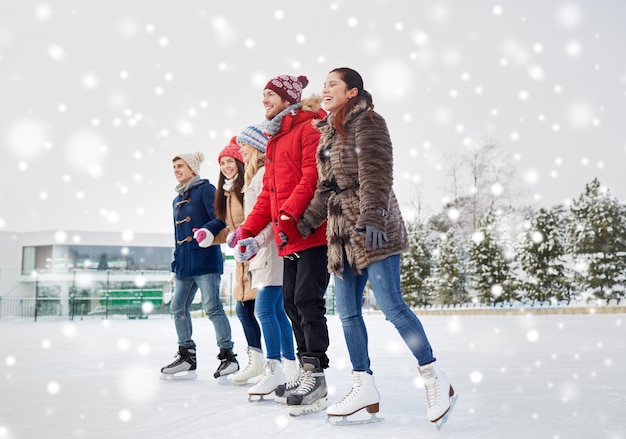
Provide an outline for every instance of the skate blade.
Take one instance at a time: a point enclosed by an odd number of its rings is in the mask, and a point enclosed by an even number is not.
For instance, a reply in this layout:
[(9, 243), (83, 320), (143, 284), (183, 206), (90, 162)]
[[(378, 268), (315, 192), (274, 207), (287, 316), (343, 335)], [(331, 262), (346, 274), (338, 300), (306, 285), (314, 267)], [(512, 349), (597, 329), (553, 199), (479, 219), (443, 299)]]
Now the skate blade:
[(191, 371), (185, 371), (174, 374), (161, 373), (160, 379), (165, 381), (172, 380), (192, 380), (197, 378), (197, 373), (193, 370), (189, 370)]
[[(239, 386), (251, 386), (256, 384), (263, 378), (263, 374), (247, 378), (237, 378), (236, 375), (236, 371), (235, 373), (228, 375), (227, 375), (230, 379), (233, 384)], [(250, 381), (253, 380), (252, 382)]]
[(229, 380), (227, 376), (220, 376), (216, 378), (215, 378), (217, 382), (218, 385), (223, 386), (231, 386), (232, 384), (231, 380)]
[(449, 417), (455, 405), (456, 401), (459, 395), (455, 393), (450, 399), (450, 406), (448, 410), (444, 416), (437, 421), (435, 423), (438, 431), (446, 424)]
[(264, 401), (268, 401), (263, 397), (267, 395), (257, 394), (249, 394), (248, 397), (248, 402), (253, 403), (259, 403)]
[(384, 418), (377, 417), (375, 413), (371, 413), (369, 418), (365, 419), (358, 419), (350, 418), (351, 415), (345, 416), (328, 416), (326, 421), (330, 424), (336, 426), (360, 425), (367, 424), (376, 423), (384, 421)]
[(294, 417), (306, 415), (314, 413), (319, 412), (327, 408), (327, 398), (325, 397), (317, 400), (311, 405), (295, 405), (289, 406), (289, 414)]

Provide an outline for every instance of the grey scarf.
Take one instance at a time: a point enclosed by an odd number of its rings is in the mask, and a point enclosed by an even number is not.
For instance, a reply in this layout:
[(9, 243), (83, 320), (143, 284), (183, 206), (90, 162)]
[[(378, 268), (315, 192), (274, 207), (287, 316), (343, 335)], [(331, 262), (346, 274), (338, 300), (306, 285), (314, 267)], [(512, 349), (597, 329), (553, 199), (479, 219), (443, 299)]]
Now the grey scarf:
[(300, 106), (300, 102), (297, 102), (284, 110), (278, 114), (270, 120), (266, 122), (265, 127), (265, 131), (272, 136), (280, 132), (282, 122), (282, 118), (287, 114), (292, 112), (294, 116), (296, 111)]
[(198, 175), (196, 175), (193, 177), (187, 182), (183, 184), (179, 183), (175, 188), (175, 190), (181, 197), (185, 198), (185, 194), (192, 188), (196, 186), (202, 182), (202, 178)]

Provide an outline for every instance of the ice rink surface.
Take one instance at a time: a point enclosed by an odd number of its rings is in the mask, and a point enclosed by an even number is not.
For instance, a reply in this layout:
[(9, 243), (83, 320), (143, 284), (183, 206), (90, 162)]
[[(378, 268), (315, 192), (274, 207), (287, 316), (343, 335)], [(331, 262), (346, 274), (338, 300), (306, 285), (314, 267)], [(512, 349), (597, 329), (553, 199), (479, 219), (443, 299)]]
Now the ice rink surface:
[[(625, 314), (556, 315), (446, 315), (421, 317), (439, 362), (460, 396), (449, 421), (440, 432), (426, 418), (425, 396), (415, 361), (391, 324), (378, 314), (370, 314), (365, 317), (369, 330), (372, 367), (381, 398), (379, 415), (385, 422), (367, 425), (339, 427), (327, 424), (324, 412), (297, 418), (289, 417), (286, 406), (272, 402), (248, 403), (246, 387), (233, 386), (228, 380), (216, 381), (212, 375), (218, 364), (214, 333), (209, 319), (194, 319), (194, 338), (198, 345), (198, 379), (190, 381), (160, 381), (159, 369), (172, 361), (177, 347), (173, 321), (167, 318), (140, 320), (97, 320), (66, 322), (0, 322), (0, 439), (71, 438), (239, 438), (254, 439), (282, 437), (303, 439), (360, 438), (498, 438), (515, 439), (626, 438), (626, 385)], [(343, 396), (351, 386), (350, 367), (339, 318), (328, 315), (331, 343), (329, 351), (331, 366), (326, 372), (329, 389), (329, 404)], [(244, 366), (246, 361), (244, 334), (237, 318), (231, 320), (238, 359)]]

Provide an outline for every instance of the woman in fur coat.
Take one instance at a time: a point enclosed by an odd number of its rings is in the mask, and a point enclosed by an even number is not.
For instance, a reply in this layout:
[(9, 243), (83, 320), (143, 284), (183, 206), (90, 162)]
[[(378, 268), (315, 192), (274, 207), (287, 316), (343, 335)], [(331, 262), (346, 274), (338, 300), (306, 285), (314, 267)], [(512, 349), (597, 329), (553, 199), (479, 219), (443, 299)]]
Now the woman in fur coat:
[(393, 148), (385, 120), (375, 111), (371, 95), (363, 87), (363, 81), (359, 73), (349, 68), (336, 68), (328, 74), (322, 92), (324, 109), (331, 114), (317, 124), (321, 136), (317, 151), (317, 161), (319, 180), (315, 196), (299, 221), (298, 228), (302, 236), (308, 236), (315, 227), (327, 220), (328, 270), (335, 276), (336, 302), (352, 364), (352, 388), (347, 395), (326, 409), (328, 416), (348, 416), (364, 408), (372, 415), (379, 411), (379, 395), (374, 383), (368, 351), (368, 335), (362, 315), (363, 290), (369, 281), (380, 309), (396, 328), (418, 362), (419, 371), (425, 382), (429, 419), (439, 424), (449, 412), (454, 391), (447, 378), (439, 368), (420, 320), (404, 301), (400, 287), (400, 254), (409, 250), (407, 234), (396, 197), (393, 190)]

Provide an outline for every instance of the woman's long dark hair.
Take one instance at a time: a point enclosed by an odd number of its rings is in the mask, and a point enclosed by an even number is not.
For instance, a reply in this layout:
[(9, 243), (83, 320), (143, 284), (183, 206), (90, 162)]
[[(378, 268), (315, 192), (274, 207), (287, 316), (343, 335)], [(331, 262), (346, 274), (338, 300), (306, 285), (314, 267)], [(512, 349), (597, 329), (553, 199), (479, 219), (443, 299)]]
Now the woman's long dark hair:
[(373, 99), (370, 93), (364, 89), (363, 80), (360, 74), (353, 69), (346, 67), (332, 69), (329, 73), (338, 73), (342, 81), (346, 83), (347, 89), (357, 88), (358, 92), (356, 97), (348, 100), (346, 104), (334, 114), (334, 127), (341, 136), (345, 136), (345, 129), (346, 117), (355, 106), (361, 101), (365, 101), (367, 105), (370, 119), (374, 122), (370, 112), (374, 109)]
[[(216, 218), (223, 220), (226, 220), (226, 197), (223, 187), (225, 180), (224, 174), (220, 171), (214, 202), (214, 209)], [(238, 175), (231, 188), (230, 192), (230, 196), (235, 196), (243, 206), (243, 195), (242, 191), (244, 182), (244, 164), (235, 158), (238, 171)]]

